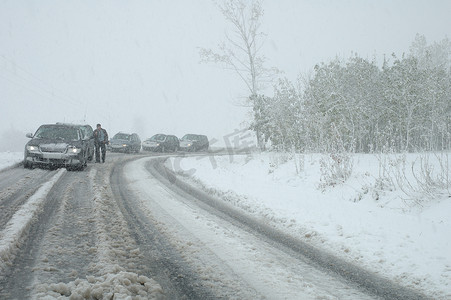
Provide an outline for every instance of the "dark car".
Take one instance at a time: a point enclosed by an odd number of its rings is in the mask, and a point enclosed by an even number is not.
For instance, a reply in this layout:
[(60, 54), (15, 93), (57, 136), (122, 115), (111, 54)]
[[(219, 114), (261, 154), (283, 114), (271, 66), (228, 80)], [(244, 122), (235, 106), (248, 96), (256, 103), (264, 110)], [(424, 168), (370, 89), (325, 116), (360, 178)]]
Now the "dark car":
[(109, 149), (110, 151), (115, 152), (120, 152), (129, 153), (134, 152), (139, 153), (141, 149), (141, 141), (139, 137), (136, 133), (124, 133), (120, 132), (116, 134), (115, 134), (111, 140), (110, 138)]
[(142, 143), (143, 150), (149, 151), (162, 152), (174, 151), (175, 153), (179, 148), (179, 141), (177, 137), (173, 135), (159, 134), (157, 134), (146, 140)]
[(60, 167), (65, 167), (69, 169), (83, 169), (87, 164), (89, 153), (89, 149), (90, 137), (86, 137), (78, 125), (60, 124), (46, 124), (40, 126), (37, 130), (34, 135), (30, 133), (26, 136), (32, 139), (25, 145), (24, 156), (24, 168), (32, 168), (35, 166)]
[(203, 135), (193, 134), (185, 134), (180, 140), (180, 150), (187, 151), (208, 151), (209, 147), (209, 142), (207, 136)]

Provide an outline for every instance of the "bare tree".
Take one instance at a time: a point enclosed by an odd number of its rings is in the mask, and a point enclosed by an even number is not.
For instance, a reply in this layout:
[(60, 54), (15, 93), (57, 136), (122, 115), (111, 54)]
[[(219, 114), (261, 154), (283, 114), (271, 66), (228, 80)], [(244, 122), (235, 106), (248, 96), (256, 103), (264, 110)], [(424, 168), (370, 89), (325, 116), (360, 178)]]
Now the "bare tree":
[[(219, 44), (217, 52), (210, 49), (201, 48), (200, 51), (201, 62), (203, 62), (223, 64), (225, 68), (232, 70), (239, 76), (246, 85), (250, 94), (245, 104), (254, 108), (256, 97), (263, 88), (265, 83), (269, 83), (278, 72), (278, 70), (274, 68), (269, 69), (264, 67), (266, 59), (260, 52), (264, 42), (264, 33), (259, 31), (261, 23), (260, 20), (264, 13), (260, 0), (226, 0), (221, 4), (216, 4), (225, 18), (232, 26), (232, 31), (225, 34), (225, 41)], [(257, 125), (256, 132), (259, 146), (261, 146), (261, 140)]]

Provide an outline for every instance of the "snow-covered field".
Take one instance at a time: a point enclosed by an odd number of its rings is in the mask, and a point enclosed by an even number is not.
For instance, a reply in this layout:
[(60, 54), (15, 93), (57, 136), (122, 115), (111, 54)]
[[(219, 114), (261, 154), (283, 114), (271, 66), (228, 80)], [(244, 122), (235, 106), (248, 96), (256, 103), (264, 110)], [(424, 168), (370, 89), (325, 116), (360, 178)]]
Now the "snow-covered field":
[[(204, 188), (246, 211), (263, 219), (301, 239), (328, 250), (352, 262), (389, 277), (402, 284), (422, 290), (437, 299), (451, 299), (451, 209), (448, 158), (417, 154), (384, 156), (368, 155), (355, 155), (351, 157), (352, 171), (350, 178), (341, 184), (329, 185), (325, 177), (326, 172), (320, 163), (325, 157), (315, 154), (296, 155), (265, 153), (263, 154), (172, 158), (166, 163), (176, 171), (191, 175), (182, 177)], [(23, 153), (0, 153), (0, 171), (23, 160)]]
[(296, 155), (265, 153), (261, 154), (174, 159), (166, 164), (177, 172), (192, 175), (185, 179), (197, 184), (248, 212), (270, 221), (276, 226), (359, 265), (388, 276), (403, 285), (422, 290), (438, 299), (451, 299), (451, 208), (449, 170), (446, 166), (447, 156), (438, 158), (433, 155), (352, 155), (352, 172), (350, 178), (344, 183), (333, 186), (324, 185), (324, 173), (319, 162), (324, 158), (320, 155)]

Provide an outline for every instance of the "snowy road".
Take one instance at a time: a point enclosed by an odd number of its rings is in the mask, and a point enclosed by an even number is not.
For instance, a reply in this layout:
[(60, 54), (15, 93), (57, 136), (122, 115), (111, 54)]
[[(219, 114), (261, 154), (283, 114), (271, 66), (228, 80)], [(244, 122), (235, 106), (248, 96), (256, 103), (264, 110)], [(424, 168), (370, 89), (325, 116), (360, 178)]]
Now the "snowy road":
[(0, 172), (0, 299), (58, 298), (78, 295), (80, 299), (104, 299), (115, 295), (119, 300), (133, 294), (146, 299), (378, 299), (423, 299), (422, 295), (401, 288), (354, 266), (348, 266), (327, 253), (323, 253), (273, 229), (263, 222), (252, 218), (212, 197), (187, 185), (163, 167), (164, 156), (155, 156), (109, 154), (106, 164), (90, 164), (84, 172), (14, 168)]

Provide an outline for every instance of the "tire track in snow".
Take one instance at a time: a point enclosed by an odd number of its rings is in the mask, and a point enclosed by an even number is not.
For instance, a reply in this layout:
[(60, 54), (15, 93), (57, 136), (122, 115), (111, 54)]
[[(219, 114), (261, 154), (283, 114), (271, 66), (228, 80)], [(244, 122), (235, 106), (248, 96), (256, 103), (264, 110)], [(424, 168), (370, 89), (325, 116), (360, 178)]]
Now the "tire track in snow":
[(26, 238), (29, 228), (36, 216), (40, 211), (46, 199), (47, 195), (59, 179), (66, 173), (66, 169), (60, 169), (51, 179), (43, 184), (13, 216), (6, 225), (0, 234), (0, 271), (3, 273), (8, 264), (11, 264), (20, 246), (22, 241)]
[[(162, 223), (146, 213), (144, 208), (141, 203), (143, 200), (137, 196), (130, 188), (128, 175), (123, 168), (130, 162), (126, 162), (116, 165), (111, 177), (115, 193), (119, 204), (124, 215), (128, 221), (129, 228), (140, 249), (144, 256), (142, 263), (148, 273), (154, 278), (163, 286), (168, 299), (217, 299), (211, 291), (211, 285), (204, 285), (206, 281), (211, 282), (213, 278), (199, 278), (196, 273), (188, 265), (183, 263), (184, 258), (178, 253), (165, 233), (165, 229), (161, 227)], [(256, 297), (245, 297), (241, 299), (256, 299)]]
[[(33, 285), (33, 298), (59, 299), (70, 297), (74, 299), (123, 299), (130, 297), (139, 296), (143, 299), (163, 299), (163, 294), (159, 285), (150, 278), (138, 274), (140, 254), (133, 242), (129, 237), (126, 224), (117, 206), (109, 185), (109, 174), (111, 167), (104, 165), (97, 165), (89, 170), (86, 181), (91, 186), (83, 188), (89, 190), (84, 194), (77, 182), (66, 188), (65, 199), (57, 216), (59, 220), (55, 222), (55, 228), (50, 229), (46, 235), (51, 237), (58, 233), (62, 245), (65, 241), (61, 237), (66, 232), (72, 232), (67, 226), (71, 223), (64, 219), (68, 216), (74, 220), (78, 219), (69, 212), (65, 217), (65, 212), (76, 206), (85, 210), (85, 214), (80, 217), (78, 222), (71, 222), (78, 232), (73, 232), (75, 238), (82, 240), (82, 246), (90, 259), (80, 257), (74, 252), (78, 251), (77, 245), (68, 243), (57, 250), (56, 254), (63, 248), (65, 248), (63, 253), (69, 261), (62, 272), (66, 277), (52, 276), (52, 272), (61, 273), (55, 265), (64, 266), (64, 260), (58, 259), (48, 264), (39, 263), (45, 268), (40, 267), (39, 273), (47, 272), (46, 280), (42, 280), (38, 273), (35, 277), (35, 281)], [(86, 265), (80, 272), (76, 270), (70, 272), (71, 269), (76, 269), (76, 262)], [(77, 193), (71, 193), (71, 189), (77, 191), (82, 200), (76, 200)], [(88, 235), (96, 237), (88, 239)], [(45, 252), (45, 248), (40, 250)]]
[(17, 210), (26, 202), (29, 197), (35, 193), (42, 184), (44, 182), (48, 181), (55, 172), (50, 172), (42, 170), (36, 170), (30, 171), (21, 169), (20, 171), (16, 170), (12, 170), (6, 174), (3, 173), (4, 176), (0, 186), (0, 231), (4, 229), (6, 225)]
[(178, 251), (181, 259), (177, 264), (189, 266), (199, 278), (198, 284), (210, 289), (216, 298), (239, 299), (309, 299), (332, 299), (350, 297), (361, 299), (372, 298), (349, 286), (345, 283), (320, 271), (292, 255), (286, 253), (260, 237), (224, 215), (215, 213), (209, 208), (201, 205), (200, 200), (186, 193), (179, 195), (171, 184), (165, 185), (160, 182), (162, 174), (155, 170), (151, 159), (146, 158), (126, 165), (125, 169), (133, 192), (135, 192), (145, 214), (158, 220), (156, 227), (165, 236), (172, 248)]
[(92, 251), (97, 259), (88, 267), (91, 272), (85, 279), (80, 278), (67, 282), (51, 282), (35, 285), (34, 294), (36, 298), (57, 299), (69, 297), (76, 299), (126, 299), (138, 296), (142, 299), (164, 299), (164, 294), (159, 284), (152, 279), (139, 274), (142, 257), (138, 247), (130, 236), (127, 224), (118, 207), (110, 186), (109, 178), (112, 166), (107, 164), (101, 164), (91, 169), (88, 175), (89, 181), (92, 185), (92, 194), (88, 200), (92, 202), (91, 223), (89, 227), (95, 234), (96, 242)]
[(173, 171), (164, 166), (164, 161), (160, 159), (151, 161), (146, 168), (169, 188), (183, 196), (187, 194), (193, 196), (205, 205), (209, 206), (220, 212), (225, 214), (241, 223), (243, 225), (256, 232), (270, 241), (273, 241), (288, 252), (294, 251), (298, 256), (308, 261), (319, 269), (331, 274), (335, 274), (345, 280), (350, 284), (375, 297), (385, 299), (427, 299), (429, 298), (420, 292), (407, 287), (402, 286), (385, 278), (379, 274), (375, 274), (360, 267), (346, 262), (338, 258), (332, 254), (316, 248), (302, 241), (271, 226), (269, 223), (263, 222), (238, 209), (226, 204), (220, 199), (209, 195), (204, 191), (198, 189), (185, 182), (180, 180)]
[(92, 187), (87, 173), (81, 172), (70, 172), (47, 197), (52, 198), (56, 198), (57, 203), (53, 206), (55, 210), (51, 217), (47, 221), (46, 229), (39, 240), (39, 245), (36, 245), (36, 259), (33, 268), (34, 280), (31, 286), (35, 286), (40, 284), (60, 282), (68, 282), (77, 278), (84, 278), (89, 275), (95, 274), (96, 270), (95, 266), (97, 261), (95, 253), (96, 247), (96, 235), (92, 229), (92, 225), (94, 221), (91, 195), (92, 197)]

